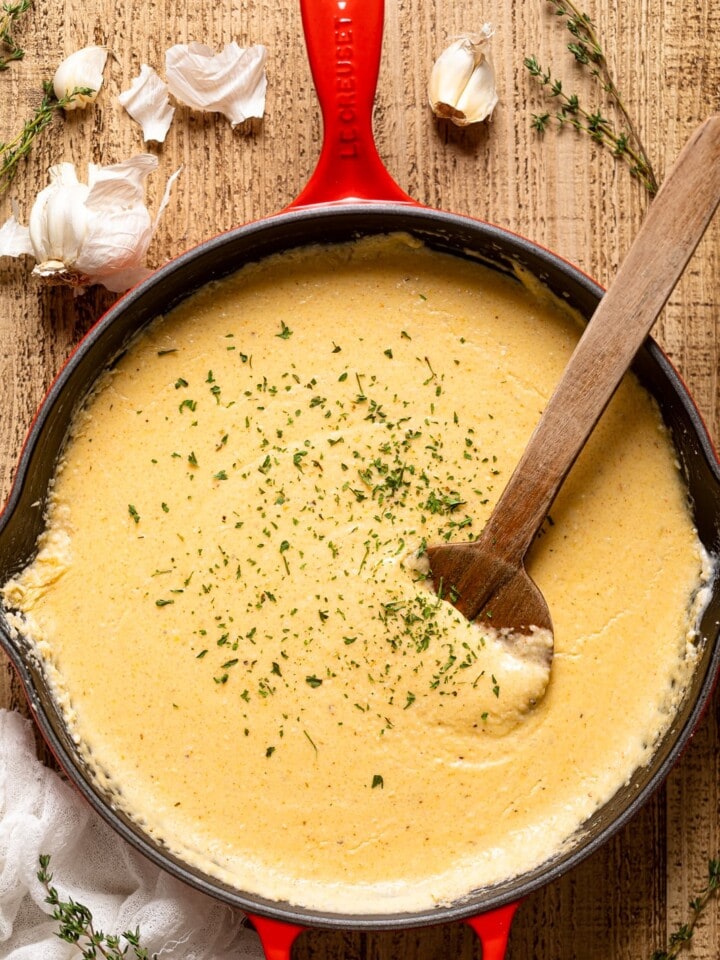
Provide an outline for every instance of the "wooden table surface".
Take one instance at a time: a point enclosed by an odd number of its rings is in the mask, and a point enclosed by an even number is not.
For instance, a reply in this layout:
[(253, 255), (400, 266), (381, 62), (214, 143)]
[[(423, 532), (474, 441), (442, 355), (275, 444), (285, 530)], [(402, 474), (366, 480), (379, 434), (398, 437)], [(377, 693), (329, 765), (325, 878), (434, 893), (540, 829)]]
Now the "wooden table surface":
[[(379, 152), (402, 187), (423, 203), (497, 222), (556, 251), (608, 284), (643, 217), (649, 197), (621, 164), (573, 131), (547, 132), (542, 140), (530, 127), (531, 114), (545, 109), (538, 90), (523, 68), (523, 57), (534, 52), (589, 103), (602, 102), (597, 88), (579, 73), (564, 45), (570, 38), (544, 0), (487, 0), (482, 6), (445, 0), (387, 0), (384, 48), (375, 119)], [(276, 212), (297, 195), (309, 176), (319, 149), (321, 126), (303, 43), (298, 0), (146, 0), (144, 4), (98, 0), (37, 1), (16, 30), (27, 56), (0, 75), (0, 142), (18, 129), (39, 100), (40, 86), (63, 56), (93, 41), (110, 49), (103, 90), (94, 108), (54, 124), (24, 164), (9, 193), (0, 198), (0, 224), (16, 203), (23, 222), (52, 162), (116, 162), (144, 149), (139, 129), (120, 108), (116, 99), (145, 61), (162, 70), (167, 46), (199, 39), (218, 49), (233, 38), (243, 45), (260, 42), (268, 46), (268, 90), (266, 118), (232, 129), (225, 118), (179, 109), (165, 145), (151, 148), (161, 165), (147, 187), (150, 207), (157, 205), (166, 175), (185, 165), (149, 254), (151, 266), (222, 230)], [(693, 741), (664, 786), (624, 830), (579, 867), (528, 899), (517, 914), (509, 958), (647, 960), (687, 914), (688, 898), (704, 886), (708, 858), (720, 854), (720, 754), (717, 743), (720, 700), (717, 695)], [(589, 0), (585, 8), (598, 25), (621, 89), (660, 176), (695, 125), (719, 106), (720, 81), (720, 4), (715, 0)], [(8, 494), (24, 433), (46, 388), (72, 348), (114, 297), (97, 288), (76, 299), (65, 289), (42, 287), (30, 278), (28, 261), (0, 260), (0, 500)], [(710, 229), (655, 332), (685, 378), (716, 442), (720, 434), (720, 217)], [(484, 20), (495, 24), (494, 54), (500, 98), (492, 122), (464, 131), (435, 121), (426, 104), (426, 84), (432, 60), (449, 39)], [(459, 926), (383, 935), (317, 932), (306, 935), (294, 950), (297, 958), (418, 958), (479, 958), (481, 950), (468, 929)], [(692, 943), (693, 958), (720, 957), (720, 916), (716, 899), (707, 911)], [(0, 704), (27, 713), (21, 690), (3, 657)]]

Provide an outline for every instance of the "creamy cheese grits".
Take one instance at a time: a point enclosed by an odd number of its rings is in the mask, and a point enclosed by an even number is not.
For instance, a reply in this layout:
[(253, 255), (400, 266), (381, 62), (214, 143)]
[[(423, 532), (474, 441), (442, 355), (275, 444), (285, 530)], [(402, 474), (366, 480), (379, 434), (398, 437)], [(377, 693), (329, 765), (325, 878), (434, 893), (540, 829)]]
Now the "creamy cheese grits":
[(565, 485), (531, 554), (528, 569), (548, 600), (555, 627), (555, 658), (524, 660), (432, 593), (423, 556), (425, 544), (476, 537), (513, 468), (580, 334), (576, 317), (536, 291), (474, 263), (434, 253), (400, 236), (295, 252), (254, 265), (207, 287), (151, 326), (101, 382), (74, 422), (57, 473), (36, 560), (3, 589), (16, 626), (33, 640), (46, 662), (75, 738), (118, 804), (151, 835), (190, 863), (244, 891), (344, 913), (421, 910), (533, 868), (562, 849), (577, 828), (649, 758), (682, 693), (694, 659), (693, 607), (706, 563), (692, 523), (673, 448), (652, 399), (628, 377)]

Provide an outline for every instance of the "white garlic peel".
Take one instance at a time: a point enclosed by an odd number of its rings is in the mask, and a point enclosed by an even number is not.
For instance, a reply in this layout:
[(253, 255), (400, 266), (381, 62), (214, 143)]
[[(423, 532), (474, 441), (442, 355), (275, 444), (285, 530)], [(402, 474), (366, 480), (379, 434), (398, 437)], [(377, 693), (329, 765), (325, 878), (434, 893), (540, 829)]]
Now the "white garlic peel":
[(142, 63), (139, 76), (134, 79), (129, 89), (118, 96), (118, 100), (128, 113), (142, 128), (144, 141), (164, 142), (176, 109), (169, 104), (168, 87), (152, 67)]
[(209, 46), (195, 42), (185, 45), (176, 45), (166, 50), (166, 75), (170, 92), (181, 102), (195, 109), (223, 113), (234, 126), (252, 117), (263, 118), (267, 81), (265, 72), (266, 48), (259, 44), (242, 49), (233, 41), (216, 54)]
[(88, 165), (88, 184), (80, 183), (73, 163), (62, 163), (49, 168), (49, 185), (38, 194), (31, 210), (29, 228), (22, 227), (13, 216), (0, 230), (0, 255), (15, 256), (31, 252), (37, 262), (32, 274), (48, 282), (67, 284), (80, 289), (99, 282), (112, 292), (121, 292), (141, 281), (151, 272), (143, 263), (160, 215), (168, 202), (170, 188), (180, 171), (170, 177), (154, 222), (144, 202), (144, 180), (158, 165), (157, 157), (141, 154), (120, 163), (108, 166)]
[(91, 94), (78, 94), (63, 108), (67, 111), (84, 108), (96, 99), (103, 81), (103, 72), (108, 54), (106, 48), (93, 45), (77, 50), (60, 63), (53, 78), (53, 88), (56, 96), (59, 100), (70, 95), (75, 89), (86, 88), (91, 90)]
[(34, 252), (31, 242), (28, 228), (19, 223), (14, 214), (0, 228), (0, 255), (19, 257), (28, 254), (33, 256)]
[(428, 94), (431, 107), (436, 116), (449, 119), (458, 126), (464, 126), (482, 121), (490, 117), (498, 101), (494, 68), (489, 53), (489, 46), (493, 31), (490, 24), (485, 24), (479, 35), (469, 35), (459, 38), (443, 51), (434, 64), (428, 86)]

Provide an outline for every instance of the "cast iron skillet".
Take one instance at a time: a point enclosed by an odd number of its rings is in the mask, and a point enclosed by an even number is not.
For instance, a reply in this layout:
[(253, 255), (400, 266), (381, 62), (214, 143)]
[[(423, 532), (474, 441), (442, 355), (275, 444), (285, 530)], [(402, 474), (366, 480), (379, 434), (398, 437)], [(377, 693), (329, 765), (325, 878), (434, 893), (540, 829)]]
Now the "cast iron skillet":
[[(421, 207), (401, 191), (383, 167), (374, 144), (371, 127), (372, 106), (379, 65), (383, 14), (383, 0), (301, 0), (310, 60), (323, 111), (325, 135), (318, 167), (300, 197), (283, 213), (222, 235), (175, 259), (120, 300), (88, 334), (53, 384), (29, 432), (10, 497), (0, 518), (0, 583), (31, 561), (43, 526), (44, 507), (54, 466), (72, 414), (100, 372), (118, 357), (136, 331), (210, 280), (223, 277), (248, 262), (312, 242), (334, 243), (391, 231), (407, 231), (432, 248), (461, 257), (479, 258), (499, 271), (512, 275), (514, 263), (531, 270), (549, 289), (589, 317), (603, 293), (600, 287), (572, 265), (523, 238), (482, 222)], [(563, 853), (539, 867), (493, 887), (477, 890), (457, 903), (415, 913), (377, 915), (318, 912), (258, 897), (225, 885), (172, 855), (113, 806), (113, 797), (97, 786), (74, 745), (48, 689), (43, 670), (20, 637), (13, 636), (0, 609), (0, 640), (20, 676), (34, 717), (61, 766), (93, 807), (126, 839), (158, 865), (202, 891), (247, 911), (254, 919), (269, 959), (288, 960), (293, 940), (305, 926), (375, 929), (423, 925), (453, 920), (469, 922), (482, 937), (484, 960), (503, 959), (511, 917), (520, 899), (578, 863), (623, 826), (660, 783), (689, 740), (712, 691), (719, 666), (720, 587), (717, 582), (701, 624), (703, 650), (692, 685), (651, 762), (592, 817)], [(720, 553), (720, 469), (702, 421), (680, 379), (656, 344), (648, 339), (633, 369), (657, 401), (674, 440), (690, 493), (698, 534), (711, 555)]]

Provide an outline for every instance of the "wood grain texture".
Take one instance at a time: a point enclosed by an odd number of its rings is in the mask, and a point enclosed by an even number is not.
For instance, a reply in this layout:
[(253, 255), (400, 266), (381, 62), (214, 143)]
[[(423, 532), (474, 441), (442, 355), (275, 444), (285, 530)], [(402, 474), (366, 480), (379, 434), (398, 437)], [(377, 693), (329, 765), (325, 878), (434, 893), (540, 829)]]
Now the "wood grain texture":
[[(530, 113), (544, 110), (542, 98), (522, 67), (523, 56), (534, 53), (593, 103), (600, 95), (579, 73), (565, 47), (568, 36), (542, 0), (488, 0), (481, 6), (449, 0), (387, 0), (385, 43), (375, 115), (378, 150), (400, 185), (421, 202), (499, 223), (563, 254), (605, 285), (612, 278), (641, 221), (649, 200), (624, 167), (591, 143), (568, 130), (539, 137), (529, 129)], [(24, 165), (9, 194), (0, 199), (0, 224), (15, 202), (24, 221), (49, 165), (60, 160), (114, 162), (144, 149), (139, 131), (115, 100), (145, 61), (161, 69), (166, 47), (198, 39), (218, 48), (230, 40), (268, 45), (267, 117), (232, 130), (226, 120), (180, 108), (165, 145), (151, 148), (161, 165), (147, 187), (150, 206), (156, 208), (167, 175), (182, 164), (183, 172), (149, 253), (151, 266), (224, 229), (278, 211), (302, 189), (318, 156), (321, 127), (303, 44), (297, 0), (144, 0), (66, 0), (57, 4), (37, 4), (16, 33), (28, 56), (0, 76), (0, 141), (17, 130), (39, 100), (40, 85), (63, 56), (90, 42), (105, 43), (111, 52), (103, 91), (94, 109), (55, 124)], [(665, 785), (623, 831), (573, 872), (529, 898), (517, 913), (508, 958), (647, 960), (686, 915), (688, 897), (703, 885), (707, 858), (720, 853), (720, 700), (717, 695), (693, 741)], [(667, 169), (693, 128), (720, 105), (720, 4), (715, 0), (590, 0), (584, 5), (599, 27), (621, 88), (659, 174)], [(2, 260), (0, 272), (0, 498), (7, 496), (24, 435), (42, 395), (73, 346), (114, 298), (98, 289), (76, 299), (66, 290), (42, 288), (30, 279), (27, 262)], [(656, 328), (657, 336), (686, 380), (716, 442), (720, 434), (720, 222), (714, 222)], [(435, 120), (427, 108), (425, 88), (432, 59), (451, 37), (486, 20), (495, 24), (494, 54), (501, 100), (491, 123), (463, 131)], [(480, 948), (468, 929), (459, 926), (389, 934), (310, 932), (300, 940), (293, 954), (302, 960), (436, 960), (480, 958)], [(692, 956), (698, 960), (720, 957), (720, 919), (716, 900), (695, 935)], [(22, 693), (3, 659), (0, 704), (24, 711)]]

